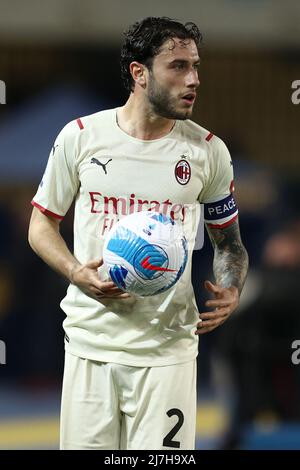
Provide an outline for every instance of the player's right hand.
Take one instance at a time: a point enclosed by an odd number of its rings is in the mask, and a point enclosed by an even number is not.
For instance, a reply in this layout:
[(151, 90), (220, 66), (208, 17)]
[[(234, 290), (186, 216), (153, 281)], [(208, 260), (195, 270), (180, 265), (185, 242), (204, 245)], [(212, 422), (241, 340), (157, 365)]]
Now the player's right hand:
[(87, 295), (101, 302), (102, 299), (125, 299), (131, 297), (130, 295), (117, 287), (115, 283), (110, 280), (100, 280), (97, 269), (103, 264), (103, 259), (92, 261), (84, 265), (79, 264), (74, 266), (71, 271), (70, 278), (71, 283), (75, 285)]

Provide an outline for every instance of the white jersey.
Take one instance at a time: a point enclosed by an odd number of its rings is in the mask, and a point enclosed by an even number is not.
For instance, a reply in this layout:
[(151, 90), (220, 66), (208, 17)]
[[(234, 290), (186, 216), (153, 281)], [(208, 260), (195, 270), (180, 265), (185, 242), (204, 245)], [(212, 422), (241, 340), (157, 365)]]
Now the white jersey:
[(99, 112), (71, 122), (59, 134), (51, 151), (44, 176), (32, 203), (47, 215), (62, 219), (75, 199), (74, 231), (74, 257), (83, 264), (101, 257), (105, 236), (118, 219), (134, 211), (155, 210), (170, 216), (183, 226), (188, 242), (189, 253), (187, 266), (180, 280), (170, 290), (152, 297), (116, 300), (106, 299), (99, 302), (87, 296), (72, 283), (60, 305), (66, 314), (64, 325), (66, 336), (66, 349), (74, 355), (94, 360), (143, 367), (168, 365), (186, 362), (196, 357), (198, 350), (198, 337), (194, 334), (198, 320), (198, 313), (191, 281), (191, 259), (200, 213), (200, 204), (205, 202), (205, 221), (213, 226), (223, 226), (232, 222), (237, 216), (237, 210), (230, 189), (233, 179), (232, 163), (228, 150), (221, 140), (190, 120), (176, 122), (171, 132), (160, 139), (143, 141), (126, 134), (117, 124), (116, 109)]

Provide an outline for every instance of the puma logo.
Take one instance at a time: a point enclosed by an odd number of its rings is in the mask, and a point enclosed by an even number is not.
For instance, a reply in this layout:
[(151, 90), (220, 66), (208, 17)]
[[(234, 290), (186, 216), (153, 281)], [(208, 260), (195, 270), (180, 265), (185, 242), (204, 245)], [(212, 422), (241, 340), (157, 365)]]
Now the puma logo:
[(100, 162), (99, 161), (99, 160), (93, 157), (91, 160), (91, 163), (94, 163), (102, 167), (103, 170), (105, 174), (107, 174), (106, 165), (111, 161), (113, 160), (111, 159), (109, 159), (105, 164)]

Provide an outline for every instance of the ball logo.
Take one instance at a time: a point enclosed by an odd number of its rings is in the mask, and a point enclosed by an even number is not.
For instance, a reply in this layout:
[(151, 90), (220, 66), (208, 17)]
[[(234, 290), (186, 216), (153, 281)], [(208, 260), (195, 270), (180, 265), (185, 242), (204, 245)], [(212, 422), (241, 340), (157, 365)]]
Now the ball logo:
[(176, 270), (154, 265), (149, 262), (150, 256), (147, 256), (143, 261), (142, 259), (141, 265), (144, 269), (148, 269), (154, 271), (171, 272), (175, 272)]
[(134, 258), (133, 264), (135, 271), (141, 278), (146, 279), (154, 279), (160, 276), (165, 272), (176, 272), (176, 270), (170, 269), (168, 268), (169, 260), (167, 253), (161, 247), (157, 245), (153, 245), (145, 244), (142, 248), (137, 251)]
[(176, 164), (175, 171), (175, 176), (178, 183), (182, 185), (186, 185), (190, 180), (191, 176), (191, 168), (189, 163), (185, 160), (181, 160)]

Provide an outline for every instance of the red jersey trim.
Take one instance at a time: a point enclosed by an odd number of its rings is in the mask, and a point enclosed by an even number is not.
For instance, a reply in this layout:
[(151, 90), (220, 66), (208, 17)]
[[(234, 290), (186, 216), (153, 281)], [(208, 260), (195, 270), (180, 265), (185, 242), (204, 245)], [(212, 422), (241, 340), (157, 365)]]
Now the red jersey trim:
[(210, 132), (205, 139), (206, 141), (210, 141), (211, 139), (211, 138), (215, 135)]
[(43, 213), (46, 215), (53, 217), (60, 220), (63, 220), (64, 217), (54, 213), (46, 209), (34, 201), (32, 199), (31, 204), (37, 208)]
[(232, 219), (223, 224), (212, 224), (208, 223), (207, 226), (210, 228), (225, 228), (232, 224), (236, 219), (237, 219), (238, 215), (237, 213)]
[(80, 129), (80, 130), (84, 129), (83, 123), (82, 122), (80, 118), (79, 117), (76, 121)]

